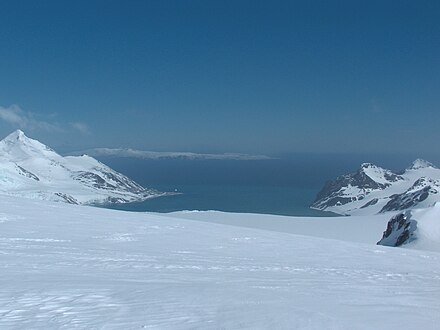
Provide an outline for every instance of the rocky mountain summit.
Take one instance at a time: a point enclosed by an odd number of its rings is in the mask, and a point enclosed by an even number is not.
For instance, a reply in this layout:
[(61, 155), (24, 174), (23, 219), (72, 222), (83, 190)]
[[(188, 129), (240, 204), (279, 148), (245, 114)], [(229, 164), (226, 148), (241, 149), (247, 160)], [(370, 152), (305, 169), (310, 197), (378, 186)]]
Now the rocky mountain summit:
[(405, 170), (398, 173), (385, 169), (370, 163), (365, 163), (354, 173), (344, 175), (326, 183), (311, 206), (312, 208), (344, 215), (353, 215), (372, 214), (433, 206), (435, 202), (440, 201), (440, 170), (432, 164), (422, 159), (417, 159)]
[(66, 202), (72, 204), (121, 203), (140, 201), (150, 198), (165, 195), (155, 190), (145, 188), (135, 182), (124, 175), (115, 171), (93, 158), (86, 155), (64, 157), (58, 154), (52, 149), (36, 140), (29, 138), (21, 130), (17, 130), (0, 141), (0, 193), (36, 199)]

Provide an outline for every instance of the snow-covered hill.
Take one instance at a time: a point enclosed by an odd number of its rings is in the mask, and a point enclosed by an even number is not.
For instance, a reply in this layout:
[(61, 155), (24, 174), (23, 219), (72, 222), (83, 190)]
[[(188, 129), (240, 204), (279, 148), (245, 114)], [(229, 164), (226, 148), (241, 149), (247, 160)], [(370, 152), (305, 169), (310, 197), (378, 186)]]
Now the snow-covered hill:
[(128, 178), (96, 160), (86, 155), (75, 157), (62, 157), (53, 150), (40, 142), (27, 137), (20, 129), (0, 141), (0, 193), (43, 200), (61, 201), (73, 204), (120, 203), (145, 200), (145, 199), (162, 195), (158, 192), (150, 189), (146, 189)]
[[(440, 322), (440, 254), (429, 251), (389, 248), (380, 246), (305, 236), (318, 232), (312, 227), (302, 228), (306, 221), (297, 223), (291, 216), (292, 228), (300, 230), (303, 235), (291, 234), (173, 218), (168, 216), (125, 212), (4, 196), (0, 200), (0, 329), (377, 329), (437, 329)], [(359, 233), (372, 229), (363, 226), (369, 221), (353, 221), (350, 226), (360, 223)], [(325, 218), (331, 221), (350, 222), (351, 217)], [(241, 215), (236, 214), (233, 221), (240, 222)], [(220, 212), (211, 215), (221, 218)]]
[(311, 207), (315, 209), (323, 210), (345, 215), (360, 215), (417, 208), (423, 208), (431, 206), (440, 200), (440, 170), (430, 163), (419, 158), (411, 166), (401, 173), (396, 173), (369, 163), (362, 164), (360, 169), (354, 173), (341, 176), (332, 181), (327, 182), (318, 195)]

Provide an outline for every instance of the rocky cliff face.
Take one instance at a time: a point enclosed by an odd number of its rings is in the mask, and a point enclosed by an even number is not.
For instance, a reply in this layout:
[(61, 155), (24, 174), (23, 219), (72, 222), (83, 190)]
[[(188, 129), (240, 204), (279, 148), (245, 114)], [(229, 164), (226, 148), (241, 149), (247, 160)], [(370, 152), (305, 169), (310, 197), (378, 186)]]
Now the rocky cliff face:
[(392, 217), (388, 223), (386, 228), (381, 239), (377, 244), (380, 245), (397, 247), (410, 242), (414, 240), (414, 234), (417, 229), (417, 221), (412, 219), (411, 212), (407, 211), (407, 212), (398, 214)]

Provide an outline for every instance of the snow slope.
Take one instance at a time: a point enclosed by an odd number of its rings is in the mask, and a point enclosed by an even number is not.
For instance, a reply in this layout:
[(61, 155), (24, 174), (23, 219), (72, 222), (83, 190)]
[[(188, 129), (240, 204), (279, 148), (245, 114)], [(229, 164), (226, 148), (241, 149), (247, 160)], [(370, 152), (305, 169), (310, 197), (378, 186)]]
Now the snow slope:
[(318, 195), (311, 207), (315, 209), (323, 210), (345, 215), (365, 215), (416, 208), (425, 208), (433, 205), (440, 200), (440, 170), (430, 163), (418, 158), (411, 166), (401, 173), (395, 173), (366, 162), (354, 173), (341, 176), (332, 181), (327, 182)]
[(29, 138), (22, 131), (18, 130), (0, 141), (0, 193), (37, 199), (67, 202), (73, 204), (120, 203), (145, 200), (147, 198), (164, 195), (156, 191), (144, 188), (125, 176), (115, 171), (91, 157), (85, 155), (77, 157), (62, 157), (53, 150), (40, 142)]
[(134, 213), (2, 196), (0, 200), (0, 325), (0, 329), (57, 329), (61, 328), (96, 329), (375, 329), (437, 329), (440, 321), (440, 254), (434, 252), (392, 248), (247, 228), (180, 219), (164, 215)]
[(432, 250), (436, 250), (440, 252), (440, 203), (436, 203), (434, 207), (418, 210), (411, 210), (412, 217), (417, 223), (417, 229), (415, 233), (415, 239), (410, 245), (410, 247), (414, 248)]
[(254, 228), (279, 232), (333, 239), (351, 242), (374, 244), (379, 240), (392, 214), (383, 214), (372, 216), (330, 217), (299, 217), (259, 214), (234, 213), (215, 211), (179, 211), (166, 214), (167, 216), (179, 219), (184, 219), (201, 221), (211, 223), (230, 225), (241, 227)]

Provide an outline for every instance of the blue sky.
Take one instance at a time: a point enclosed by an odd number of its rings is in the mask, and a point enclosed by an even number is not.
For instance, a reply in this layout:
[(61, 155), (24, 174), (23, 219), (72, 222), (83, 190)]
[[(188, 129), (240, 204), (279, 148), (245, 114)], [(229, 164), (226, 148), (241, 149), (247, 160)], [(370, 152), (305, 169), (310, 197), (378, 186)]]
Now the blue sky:
[(436, 1), (234, 1), (4, 1), (0, 7), (0, 133), (5, 136), (16, 127), (62, 151), (96, 147), (125, 147), (161, 151), (234, 152), (269, 154), (302, 152), (325, 153), (440, 153), (440, 2)]

